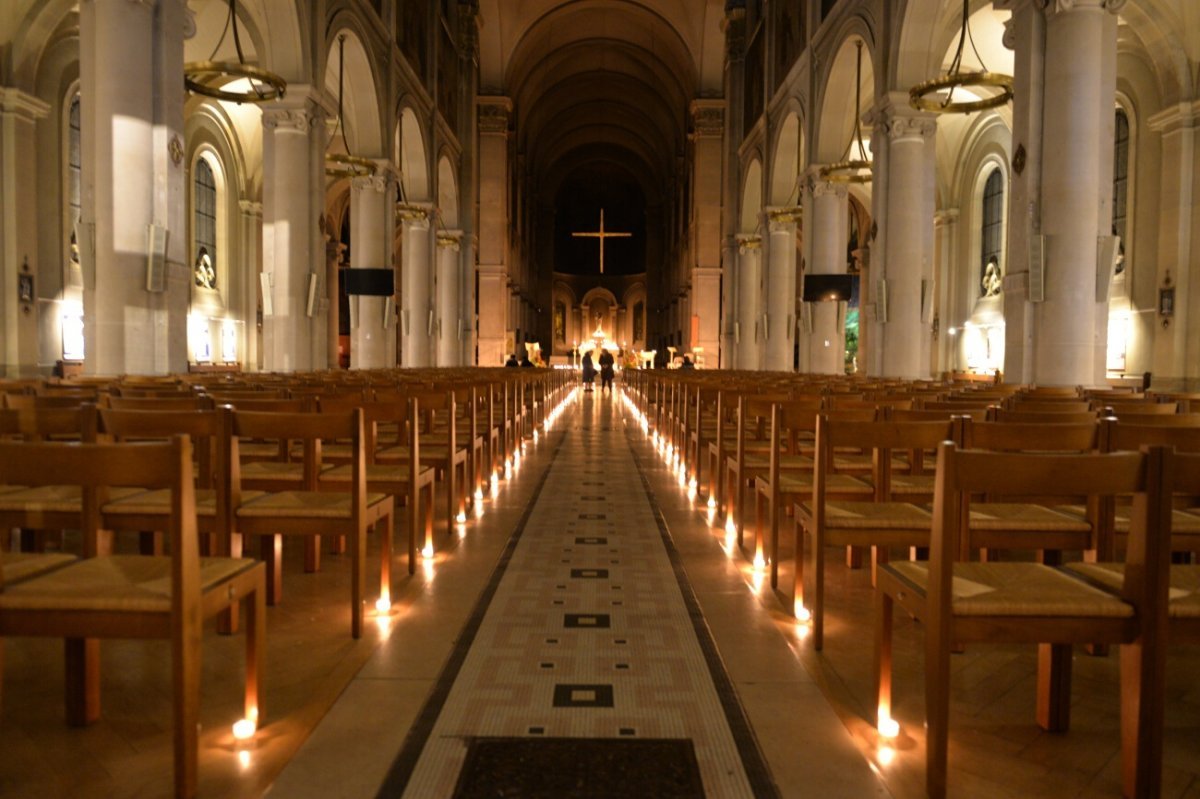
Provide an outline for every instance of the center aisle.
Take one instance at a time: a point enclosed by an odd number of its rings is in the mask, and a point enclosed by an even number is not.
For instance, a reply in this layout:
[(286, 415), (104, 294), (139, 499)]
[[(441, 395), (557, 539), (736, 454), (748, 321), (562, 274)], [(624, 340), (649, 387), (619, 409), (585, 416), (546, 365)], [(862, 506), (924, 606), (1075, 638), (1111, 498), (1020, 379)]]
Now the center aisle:
[(729, 557), (693, 502), (687, 500), (622, 402), (621, 393), (576, 392), (549, 435), (544, 435), (459, 543), (430, 562), (399, 592), (401, 609), (384, 641), (275, 782), (270, 795), (285, 797), (348, 797), (555, 796), (864, 797), (888, 795), (795, 652), (796, 641), (780, 628), (773, 600), (747, 588), (744, 565)]
[[(472, 784), (495, 786), (495, 795), (523, 795), (523, 786), (549, 788), (552, 778), (544, 768), (557, 767), (563, 787), (574, 784), (573, 765), (594, 758), (623, 760), (622, 781), (632, 796), (684, 789), (697, 766), (706, 795), (728, 797), (777, 796), (696, 607), (689, 586), (681, 586), (668, 549), (670, 543), (647, 494), (646, 484), (631, 450), (623, 414), (610, 394), (583, 394), (581, 424), (566, 431), (527, 517), (517, 530), (489, 588), (494, 592), (465, 658), (426, 741), (409, 740), (410, 751), (424, 744), (414, 769), (403, 753), (382, 792), (393, 796), (407, 782), (405, 797), (447, 796)], [(522, 754), (529, 772), (517, 775), (511, 765), (488, 765), (513, 742), (489, 741), (496, 753), (481, 754), (479, 739), (543, 738), (601, 739), (616, 746), (569, 746), (565, 757), (549, 765), (519, 746), (506, 750)], [(683, 745), (639, 748), (620, 746), (622, 739), (679, 742)], [(666, 772), (676, 783), (660, 787), (654, 779)], [(681, 758), (678, 768), (667, 767), (671, 757)], [(476, 766), (462, 775), (465, 760)]]

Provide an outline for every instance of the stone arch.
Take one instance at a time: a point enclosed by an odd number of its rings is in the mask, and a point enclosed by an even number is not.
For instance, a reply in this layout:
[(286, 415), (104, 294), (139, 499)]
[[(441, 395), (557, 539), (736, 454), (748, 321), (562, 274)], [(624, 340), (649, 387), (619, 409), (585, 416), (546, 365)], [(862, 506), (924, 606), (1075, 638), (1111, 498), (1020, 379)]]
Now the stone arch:
[(431, 185), (425, 136), (418, 117), (412, 106), (402, 103), (397, 123), (394, 160), (400, 171), (402, 198), (407, 201), (428, 201), (430, 197)]
[(770, 204), (777, 206), (799, 204), (800, 185), (798, 181), (806, 160), (804, 150), (805, 142), (798, 107), (790, 110), (779, 129), (775, 142), (771, 164)]
[[(333, 32), (327, 42), (326, 63), (323, 82), (326, 93), (337, 101), (341, 71), (339, 53), (340, 41), (344, 41), (344, 59), (345, 77), (341, 80), (343, 115), (340, 131), (344, 135), (351, 154), (360, 157), (380, 158), (384, 156), (381, 118), (377, 87), (378, 70), (355, 29), (347, 23)], [(343, 143), (336, 137), (330, 144), (332, 151), (338, 151)]]
[[(852, 136), (856, 117), (860, 119), (864, 112), (874, 103), (876, 74), (871, 42), (865, 33), (855, 32), (842, 39), (831, 62), (820, 100), (821, 110), (812, 151), (817, 162), (823, 165), (842, 161)], [(855, 80), (858, 42), (862, 42), (862, 70), (858, 89), (860, 108), (853, 108), (856, 94)], [(868, 131), (862, 131), (865, 148), (870, 153), (870, 137)]]
[(745, 173), (743, 184), (739, 231), (743, 233), (753, 233), (759, 226), (761, 213), (763, 209), (762, 197), (763, 173), (761, 160), (756, 156), (750, 161)]
[(448, 154), (443, 153), (438, 162), (437, 182), (438, 200), (438, 206), (442, 223), (446, 228), (455, 229), (459, 228), (459, 200), (456, 171), (451, 158)]

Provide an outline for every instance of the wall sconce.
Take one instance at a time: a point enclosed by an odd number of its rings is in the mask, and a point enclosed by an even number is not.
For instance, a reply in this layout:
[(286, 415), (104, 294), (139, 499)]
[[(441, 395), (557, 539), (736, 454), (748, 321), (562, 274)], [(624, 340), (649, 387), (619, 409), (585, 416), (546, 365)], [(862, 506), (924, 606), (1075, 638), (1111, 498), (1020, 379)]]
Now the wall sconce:
[(34, 286), (34, 278), (30, 270), (27, 255), (23, 261), (22, 270), (18, 277), (18, 302), (21, 304), (23, 313), (27, 315), (31, 313), (35, 295)]
[(1162, 328), (1167, 329), (1174, 314), (1175, 290), (1168, 270), (1165, 275), (1163, 285), (1159, 290), (1158, 313), (1162, 318)]

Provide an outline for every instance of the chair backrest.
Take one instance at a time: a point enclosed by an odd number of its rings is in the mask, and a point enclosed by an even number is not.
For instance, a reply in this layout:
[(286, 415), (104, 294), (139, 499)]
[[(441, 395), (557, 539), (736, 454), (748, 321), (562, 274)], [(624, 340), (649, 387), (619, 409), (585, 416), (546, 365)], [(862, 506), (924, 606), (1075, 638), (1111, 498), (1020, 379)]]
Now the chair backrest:
[(172, 583), (178, 589), (182, 584), (192, 590), (199, 590), (199, 569), (192, 471), (192, 447), (187, 436), (176, 436), (166, 443), (111, 444), (20, 443), (0, 442), (0, 485), (44, 486), (49, 485), (75, 485), (83, 488), (81, 521), (85, 557), (98, 553), (97, 539), (101, 525), (100, 509), (107, 500), (108, 486), (124, 486), (172, 490), (174, 497), (169, 528), (171, 548), (173, 554)]
[(229, 467), (228, 462), (231, 410), (227, 405), (217, 409), (199, 410), (132, 410), (105, 408), (96, 409), (95, 431), (97, 435), (107, 435), (117, 442), (156, 439), (167, 439), (179, 435), (187, 435), (191, 441), (197, 460), (197, 484), (199, 488), (212, 488), (221, 483)]
[(936, 410), (924, 408), (910, 410), (900, 409), (890, 409), (885, 418), (890, 421), (905, 422), (948, 420), (955, 416), (962, 416), (971, 418), (976, 421), (985, 421), (988, 414), (988, 408), (967, 408)]
[(1084, 452), (1098, 450), (1098, 422), (1094, 420), (1083, 423), (1065, 423), (979, 422), (964, 419), (960, 441), (964, 448), (1017, 452)]
[(947, 619), (951, 596), (952, 563), (963, 550), (972, 496), (982, 494), (1000, 497), (1040, 494), (1081, 495), (1110, 500), (1117, 495), (1134, 495), (1134, 505), (1123, 598), (1141, 612), (1161, 601), (1165, 608), (1170, 522), (1170, 491), (1168, 479), (1174, 456), (1167, 448), (1156, 447), (1144, 452), (1069, 454), (1045, 453), (1017, 453), (961, 449), (951, 441), (939, 446), (935, 487), (933, 536), (931, 541), (929, 599), (935, 614)]
[(104, 398), (104, 406), (115, 409), (130, 410), (179, 411), (210, 409), (215, 406), (210, 396), (198, 396), (193, 394), (185, 396), (159, 397), (144, 396), (110, 395)]
[(1186, 426), (1170, 426), (1158, 424), (1145, 424), (1139, 419), (1133, 422), (1114, 418), (1107, 418), (1101, 421), (1099, 442), (1101, 451), (1112, 452), (1127, 450), (1135, 451), (1147, 446), (1168, 446), (1184, 452), (1200, 452), (1200, 420)]
[(1113, 415), (1118, 417), (1155, 415), (1160, 416), (1168, 416), (1177, 414), (1179, 403), (1174, 401), (1158, 403), (1144, 402), (1117, 402), (1107, 401), (1103, 403), (1104, 411), (1107, 415)]
[(0, 409), (0, 438), (28, 441), (42, 441), (52, 438), (79, 438), (85, 435), (86, 411), (81, 407), (59, 408)]
[(80, 395), (50, 395), (4, 394), (4, 406), (11, 409), (63, 409), (78, 408), (87, 402), (95, 402), (94, 396)]
[(875, 501), (886, 501), (891, 499), (892, 452), (896, 450), (908, 451), (916, 464), (925, 450), (935, 449), (944, 441), (958, 439), (961, 423), (958, 419), (907, 422), (840, 419), (823, 414), (818, 418), (816, 439), (817, 449), (814, 477), (814, 496), (822, 490), (825, 476), (832, 471), (835, 449), (844, 447), (861, 449), (872, 453), (872, 474)]
[(1093, 424), (1097, 418), (1097, 413), (1092, 411), (1047, 412), (1016, 410), (999, 407), (993, 407), (987, 420), (1008, 423), (1035, 424)]
[(269, 412), (233, 410), (230, 467), (235, 506), (240, 495), (240, 464), (237, 456), (238, 438), (265, 439), (276, 439), (286, 443), (292, 440), (303, 442), (304, 490), (316, 490), (321, 467), (321, 440), (345, 440), (351, 444), (352, 488), (357, 494), (356, 508), (361, 509), (365, 503), (365, 462), (363, 409), (357, 408), (347, 412), (314, 413), (308, 412)]

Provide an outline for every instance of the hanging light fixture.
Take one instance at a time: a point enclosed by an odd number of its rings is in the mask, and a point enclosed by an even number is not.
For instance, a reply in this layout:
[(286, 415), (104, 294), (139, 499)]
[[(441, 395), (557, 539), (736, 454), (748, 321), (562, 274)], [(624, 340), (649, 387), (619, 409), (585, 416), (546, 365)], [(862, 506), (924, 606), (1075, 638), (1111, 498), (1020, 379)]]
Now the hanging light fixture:
[[(855, 101), (853, 109), (854, 123), (851, 138), (840, 161), (823, 167), (818, 172), (822, 179), (836, 183), (866, 184), (872, 181), (872, 163), (863, 144), (860, 117), (861, 65), (861, 52), (863, 44), (861, 39), (856, 41), (857, 50), (855, 92)], [(852, 157), (852, 151), (857, 147), (856, 157)]]
[(346, 33), (338, 36), (339, 57), (338, 112), (336, 126), (330, 141), (334, 141), (340, 130), (344, 153), (326, 153), (325, 175), (340, 178), (366, 177), (374, 174), (377, 166), (372, 160), (352, 155), (346, 137), (343, 109), (344, 79), (344, 44)]
[[(191, 93), (236, 103), (263, 103), (284, 98), (287, 82), (280, 76), (267, 70), (246, 63), (241, 46), (235, 4), (236, 0), (229, 0), (229, 11), (225, 27), (209, 60), (185, 63), (184, 68), (185, 88)], [(238, 61), (217, 61), (213, 60), (231, 26)], [(232, 90), (227, 87), (231, 82), (242, 79), (247, 80), (248, 87), (242, 90)]]
[[(963, 0), (962, 22), (957, 49), (946, 74), (922, 83), (910, 89), (910, 104), (914, 109), (940, 113), (968, 113), (1003, 106), (1013, 98), (1014, 80), (1012, 76), (987, 71), (970, 32), (968, 0)], [(955, 89), (969, 90), (979, 88), (1000, 90), (998, 94), (977, 99), (955, 101), (954, 96)], [(980, 64), (980, 71), (962, 72), (962, 58), (967, 40), (971, 43), (972, 50)], [(969, 97), (979, 97), (974, 92), (970, 92)]]

